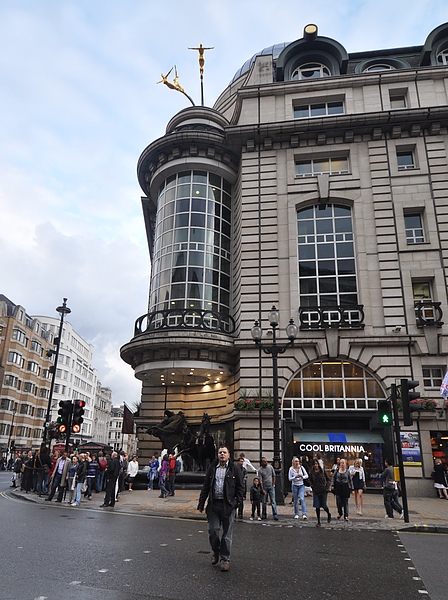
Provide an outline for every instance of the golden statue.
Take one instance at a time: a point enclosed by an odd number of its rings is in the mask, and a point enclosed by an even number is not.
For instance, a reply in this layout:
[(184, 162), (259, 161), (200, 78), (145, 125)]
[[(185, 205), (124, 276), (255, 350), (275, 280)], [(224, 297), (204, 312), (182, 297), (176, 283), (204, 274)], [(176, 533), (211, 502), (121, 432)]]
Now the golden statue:
[(202, 42), (199, 47), (189, 48), (187, 49), (196, 50), (199, 52), (199, 61), (200, 75), (201, 97), (201, 104), (203, 107), (204, 103), (203, 79), (203, 77), (204, 66), (205, 62), (204, 51), (214, 49), (214, 47), (203, 47)]
[[(178, 91), (183, 94), (189, 99), (194, 107), (194, 102), (185, 91), (179, 83), (177, 69), (175, 64), (166, 75), (161, 74), (162, 79), (156, 83), (161, 83), (165, 84), (169, 88)], [(169, 81), (168, 78), (174, 68), (175, 74), (172, 82)]]

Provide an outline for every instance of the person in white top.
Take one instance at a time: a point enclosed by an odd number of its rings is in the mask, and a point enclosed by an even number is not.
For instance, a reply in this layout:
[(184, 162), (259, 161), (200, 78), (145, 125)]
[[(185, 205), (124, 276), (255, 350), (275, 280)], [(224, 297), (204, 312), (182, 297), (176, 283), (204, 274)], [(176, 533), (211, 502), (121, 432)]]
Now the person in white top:
[(363, 498), (363, 492), (366, 488), (366, 479), (365, 472), (362, 466), (362, 462), (360, 458), (356, 458), (354, 464), (349, 468), (352, 479), (354, 496), (355, 500), (356, 510), (358, 515), (362, 516)]
[(239, 458), (241, 459), (242, 457), (243, 461), (243, 465), (242, 466), (247, 470), (251, 470), (251, 472), (257, 472), (257, 470), (252, 464), (248, 458), (247, 459), (244, 453), (240, 453)]
[(129, 491), (132, 491), (132, 486), (139, 469), (139, 466), (136, 455), (134, 455), (128, 465), (127, 472), (129, 488)]
[(297, 457), (294, 457), (288, 474), (288, 478), (291, 483), (292, 490), (295, 519), (299, 518), (298, 498), (300, 497), (300, 500), (303, 520), (307, 520), (305, 498), (305, 492), (304, 477), (306, 480), (309, 476)]

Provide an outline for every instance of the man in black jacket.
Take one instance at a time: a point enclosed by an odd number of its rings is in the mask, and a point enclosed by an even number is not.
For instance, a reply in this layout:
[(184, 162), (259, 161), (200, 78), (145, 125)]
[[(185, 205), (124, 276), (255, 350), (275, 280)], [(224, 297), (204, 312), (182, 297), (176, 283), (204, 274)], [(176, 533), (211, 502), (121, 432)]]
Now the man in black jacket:
[(116, 484), (119, 476), (120, 470), (120, 461), (117, 452), (113, 452), (112, 455), (111, 460), (108, 462), (105, 474), (106, 480), (106, 492), (103, 504), (102, 503), (101, 507), (114, 507), (115, 503), (116, 493)]
[[(200, 495), (197, 509), (202, 513), (207, 499), (206, 511), (208, 522), (209, 541), (213, 552), (212, 565), (216, 565), (221, 559), (221, 571), (228, 571), (231, 550), (233, 526), (235, 515), (235, 508), (241, 503), (243, 495), (243, 475), (241, 469), (230, 460), (230, 454), (227, 447), (223, 446), (218, 449), (218, 459), (213, 462), (208, 469)], [(219, 537), (222, 526), (222, 538)]]

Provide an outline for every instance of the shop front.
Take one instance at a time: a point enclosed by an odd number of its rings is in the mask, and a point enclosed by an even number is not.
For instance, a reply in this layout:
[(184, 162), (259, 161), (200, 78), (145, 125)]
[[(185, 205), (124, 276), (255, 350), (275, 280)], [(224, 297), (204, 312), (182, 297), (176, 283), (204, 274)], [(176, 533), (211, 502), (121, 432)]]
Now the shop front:
[(316, 455), (323, 460), (326, 471), (330, 474), (332, 468), (338, 458), (343, 458), (347, 461), (347, 465), (351, 466), (356, 458), (360, 458), (366, 474), (366, 483), (368, 488), (375, 489), (381, 489), (381, 474), (384, 469), (384, 460), (387, 456), (387, 449), (390, 445), (383, 438), (380, 432), (364, 431), (345, 431), (326, 432), (315, 430), (292, 430), (291, 458), (295, 456), (302, 457), (302, 461), (309, 462)]

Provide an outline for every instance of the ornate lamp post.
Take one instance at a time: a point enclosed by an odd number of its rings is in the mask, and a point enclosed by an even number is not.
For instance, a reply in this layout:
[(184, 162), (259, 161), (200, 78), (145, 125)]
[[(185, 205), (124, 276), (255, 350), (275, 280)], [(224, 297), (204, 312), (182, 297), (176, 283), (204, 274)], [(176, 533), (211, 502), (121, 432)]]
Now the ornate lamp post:
[(295, 324), (293, 319), (291, 318), (286, 328), (286, 332), (289, 342), (282, 346), (278, 346), (277, 341), (276, 332), (279, 325), (279, 310), (273, 305), (271, 310), (268, 315), (268, 319), (272, 330), (272, 342), (269, 344), (261, 344), (262, 334), (262, 329), (257, 319), (254, 324), (251, 330), (251, 334), (255, 343), (263, 352), (272, 356), (273, 374), (273, 460), (273, 466), (276, 473), (276, 498), (277, 504), (284, 504), (284, 499), (282, 475), (282, 465), (280, 443), (280, 421), (279, 408), (278, 385), (278, 355), (284, 353), (287, 348), (293, 346), (295, 340), (298, 334), (298, 328)]
[[(63, 302), (62, 306), (57, 307), (56, 310), (60, 315), (60, 319), (59, 334), (55, 341), (56, 349), (47, 351), (47, 356), (50, 357), (55, 353), (55, 358), (54, 363), (50, 369), (52, 373), (52, 377), (50, 390), (43, 436), (43, 443), (47, 443), (48, 428), (49, 430), (51, 409), (55, 384), (56, 373), (59, 355), (60, 346), (62, 337), (64, 317), (71, 313), (71, 309), (66, 306), (67, 298), (63, 298)], [(49, 448), (51, 444), (51, 439), (49, 442)]]

